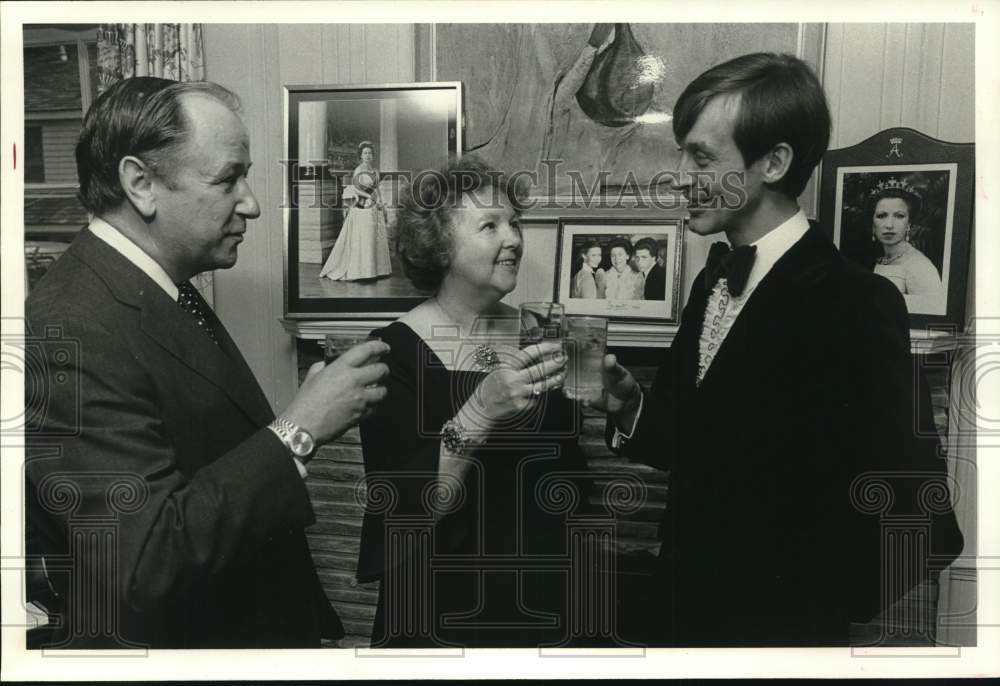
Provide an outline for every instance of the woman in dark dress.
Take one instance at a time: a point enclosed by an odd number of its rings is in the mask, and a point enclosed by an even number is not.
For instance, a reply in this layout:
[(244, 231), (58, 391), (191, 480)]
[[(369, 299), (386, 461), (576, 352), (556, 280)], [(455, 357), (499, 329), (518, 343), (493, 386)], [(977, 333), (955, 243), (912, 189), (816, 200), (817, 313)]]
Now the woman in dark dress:
[(571, 544), (566, 521), (587, 508), (586, 466), (578, 443), (579, 409), (559, 394), (565, 364), (559, 343), (549, 342), (519, 348), (517, 311), (499, 301), (515, 287), (523, 248), (515, 188), (476, 158), (467, 156), (438, 175), (413, 186), (400, 211), (397, 227), (399, 255), (414, 285), (436, 294), (395, 322), (373, 334), (391, 345), (387, 400), (361, 427), (367, 486), (367, 503), (357, 577), (361, 581), (382, 580), (371, 647), (523, 647), (567, 645), (571, 631), (567, 611), (570, 577), (582, 570), (569, 566)]

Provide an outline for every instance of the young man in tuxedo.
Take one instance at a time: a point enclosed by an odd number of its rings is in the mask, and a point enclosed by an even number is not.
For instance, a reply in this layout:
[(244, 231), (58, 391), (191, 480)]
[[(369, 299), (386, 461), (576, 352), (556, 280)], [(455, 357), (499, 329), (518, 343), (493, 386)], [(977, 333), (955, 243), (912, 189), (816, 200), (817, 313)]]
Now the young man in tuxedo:
[[(687, 646), (740, 646), (847, 645), (852, 622), (866, 622), (928, 573), (929, 556), (904, 560), (882, 544), (884, 516), (920, 515), (934, 564), (948, 564), (962, 547), (951, 506), (930, 503), (923, 485), (947, 494), (944, 463), (937, 455), (938, 442), (927, 416), (915, 417), (915, 388), (905, 304), (893, 284), (844, 260), (824, 233), (808, 221), (796, 201), (828, 144), (831, 121), (822, 87), (808, 66), (790, 55), (752, 54), (715, 66), (690, 83), (675, 104), (673, 126), (681, 157), (678, 184), (688, 202), (687, 228), (702, 236), (725, 234), (727, 242), (713, 246), (707, 268), (696, 276), (678, 333), (651, 389), (643, 390), (611, 354), (605, 358), (605, 393), (600, 405), (609, 412), (608, 439), (612, 449), (671, 472), (656, 582), (663, 595), (655, 610), (659, 644)], [(884, 487), (893, 495), (893, 512), (873, 506), (874, 491)]]
[(319, 647), (321, 638), (340, 638), (344, 631), (321, 586), (303, 532), (315, 519), (305, 484), (306, 465), (318, 447), (352, 427), (384, 397), (384, 343), (373, 342), (354, 348), (329, 367), (312, 366), (296, 396), (277, 419), (234, 341), (188, 279), (205, 270), (232, 268), (250, 221), (261, 211), (246, 178), (251, 164), (248, 131), (235, 113), (236, 97), (216, 84), (141, 77), (120, 81), (99, 97), (88, 112), (76, 150), (81, 199), (94, 218), (31, 293), (26, 305), (29, 334), (44, 338), (43, 347), (62, 346), (40, 375), (27, 378), (27, 400), (45, 396), (39, 430), (29, 438), (27, 457), (28, 526), (60, 602), (62, 623), (49, 648), (190, 648)]

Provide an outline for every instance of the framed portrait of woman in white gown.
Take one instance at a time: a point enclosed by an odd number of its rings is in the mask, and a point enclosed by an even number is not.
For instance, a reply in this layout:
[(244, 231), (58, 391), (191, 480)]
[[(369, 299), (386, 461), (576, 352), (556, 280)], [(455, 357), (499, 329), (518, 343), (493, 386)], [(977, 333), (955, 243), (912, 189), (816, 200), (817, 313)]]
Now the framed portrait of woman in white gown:
[(441, 168), (462, 153), (461, 105), (462, 89), (460, 82), (430, 82), (426, 83), (341, 86), (285, 85), (285, 201), (283, 206), (285, 233), (285, 314), (288, 319), (390, 317), (403, 313), (427, 296), (416, 291), (403, 272), (394, 250), (393, 221), (399, 195), (417, 175)]

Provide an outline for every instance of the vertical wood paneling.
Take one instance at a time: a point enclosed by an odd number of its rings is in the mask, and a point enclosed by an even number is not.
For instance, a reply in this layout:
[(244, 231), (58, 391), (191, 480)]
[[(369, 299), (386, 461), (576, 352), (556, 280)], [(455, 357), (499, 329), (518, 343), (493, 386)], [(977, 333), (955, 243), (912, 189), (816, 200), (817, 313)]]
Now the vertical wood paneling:
[(902, 106), (904, 81), (906, 81), (906, 65), (905, 61), (906, 45), (906, 25), (890, 25), (886, 24), (885, 33), (882, 73), (882, 79), (883, 87), (881, 96), (879, 120), (881, 129), (893, 126), (890, 122), (902, 121), (903, 115)]
[(901, 103), (899, 125), (918, 128), (917, 115), (919, 110), (920, 94), (920, 59), (923, 49), (924, 34), (925, 26), (921, 24), (905, 24), (904, 55), (905, 72), (901, 96)]
[(843, 53), (845, 28), (843, 24), (830, 24), (827, 29), (825, 53), (823, 72), (823, 83), (831, 110), (831, 115), (833, 122), (831, 134), (830, 147), (834, 148), (839, 147), (840, 122), (842, 118), (843, 90), (843, 79), (844, 57)]
[[(799, 32), (797, 42), (796, 55), (810, 65), (822, 82), (824, 77), (824, 59), (827, 25), (818, 23), (799, 24)], [(815, 218), (818, 213), (818, 189), (819, 170), (817, 169), (811, 176), (803, 192), (799, 197), (799, 203), (807, 217)]]
[(504, 302), (513, 306), (525, 301), (547, 301), (553, 299), (554, 289), (554, 271), (557, 260), (557, 232), (551, 224), (529, 224), (523, 227), (524, 248), (521, 266), (519, 270), (516, 288), (504, 298)]
[(941, 136), (948, 140), (971, 141), (975, 139), (975, 79), (974, 75), (975, 53), (975, 27), (971, 24), (948, 24), (945, 29), (942, 59), (942, 71), (946, 76), (942, 79), (939, 129)]
[(336, 42), (335, 49), (338, 57), (337, 72), (337, 83), (352, 83), (351, 78), (351, 27), (348, 25), (337, 25), (335, 33), (335, 38)]
[(395, 29), (396, 49), (396, 64), (397, 70), (396, 81), (401, 82), (411, 82), (416, 80), (416, 33), (414, 25), (396, 25)]
[(365, 83), (367, 80), (366, 71), (365, 26), (357, 24), (351, 24), (348, 28), (350, 52), (349, 53), (349, 83)]
[(830, 147), (837, 148), (853, 145), (886, 128), (897, 126), (911, 127), (941, 139), (959, 142), (974, 141), (974, 47), (975, 29), (973, 24), (830, 24), (827, 36), (824, 80), (835, 124)]
[(267, 320), (274, 323), (269, 329), (277, 334), (270, 342), (275, 367), (273, 375), (275, 386), (270, 392), (277, 408), (284, 408), (291, 402), (298, 387), (295, 341), (286, 334), (278, 321), (284, 314), (283, 276), (284, 272), (284, 216), (282, 205), (285, 183), (284, 168), (280, 163), (287, 155), (284, 133), (284, 117), (283, 84), (289, 82), (281, 80), (272, 65), (279, 64), (282, 59), (279, 49), (278, 28), (272, 25), (257, 27), (256, 37), (260, 58), (255, 64), (254, 83), (264, 83), (258, 97), (265, 114), (255, 126), (255, 131), (265, 149), (265, 201), (268, 205), (268, 250), (264, 258), (269, 286)]
[(277, 28), (278, 38), (278, 69), (281, 84), (323, 83), (322, 32), (320, 26), (291, 24), (278, 24)]
[(321, 62), (321, 75), (325, 84), (333, 84), (340, 83), (340, 56), (338, 52), (339, 37), (338, 32), (339, 27), (335, 25), (324, 24), (319, 27), (321, 48), (318, 58)]
[(919, 94), (917, 128), (935, 137), (940, 138), (940, 106), (942, 85), (943, 67), (942, 52), (943, 48), (944, 26), (938, 24), (926, 26), (921, 50)]
[(882, 24), (853, 24), (844, 29), (843, 35), (840, 100), (837, 107), (838, 116), (834, 125), (834, 147), (843, 147), (848, 139), (856, 143), (881, 129), (880, 110), (883, 82), (882, 63), (884, 52), (885, 32)]
[[(396, 25), (380, 25), (368, 25), (364, 27), (366, 62), (366, 77), (368, 82), (375, 83), (393, 83), (403, 81), (398, 57), (399, 37)], [(411, 39), (409, 49), (406, 54), (410, 55), (409, 63), (413, 64), (412, 37), (413, 30), (412, 26), (408, 26)]]
[[(250, 225), (245, 243), (241, 248), (239, 267), (225, 284), (227, 308), (250, 308), (248, 321), (239, 321), (243, 337), (255, 341), (251, 365), (260, 371), (261, 378), (270, 381), (273, 388), (278, 385), (280, 374), (277, 370), (283, 361), (274, 358), (281, 334), (280, 327), (273, 329), (267, 324), (272, 312), (270, 305), (270, 271), (267, 263), (271, 253), (269, 235), (276, 224), (271, 207), (261, 206), (261, 216)], [(251, 139), (251, 154), (257, 162), (249, 179), (259, 201), (270, 194), (270, 175), (265, 171), (271, 167), (273, 156), (263, 136), (269, 114), (267, 108), (266, 85), (263, 81), (267, 50), (248, 55), (245, 65), (241, 95), (248, 106), (248, 112), (260, 112), (259, 116), (244, 116)], [(249, 26), (245, 32), (246, 50), (251, 51), (254, 45), (265, 45), (260, 38), (261, 27)], [(275, 410), (280, 411), (284, 405), (277, 404), (274, 390), (267, 394)], [(243, 299), (249, 297), (252, 302), (244, 306)], [(255, 170), (259, 166), (264, 173)], [(262, 278), (268, 281), (260, 284)]]

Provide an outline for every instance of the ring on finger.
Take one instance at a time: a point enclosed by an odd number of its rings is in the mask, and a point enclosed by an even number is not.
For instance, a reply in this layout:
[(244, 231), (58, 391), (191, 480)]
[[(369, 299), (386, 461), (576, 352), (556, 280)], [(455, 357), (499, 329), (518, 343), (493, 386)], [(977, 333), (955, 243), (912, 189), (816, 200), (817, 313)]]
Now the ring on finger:
[(538, 386), (533, 384), (532, 387), (532, 395), (536, 397), (540, 396), (541, 394), (541, 388)]

